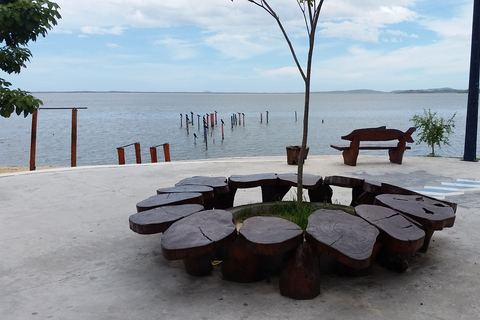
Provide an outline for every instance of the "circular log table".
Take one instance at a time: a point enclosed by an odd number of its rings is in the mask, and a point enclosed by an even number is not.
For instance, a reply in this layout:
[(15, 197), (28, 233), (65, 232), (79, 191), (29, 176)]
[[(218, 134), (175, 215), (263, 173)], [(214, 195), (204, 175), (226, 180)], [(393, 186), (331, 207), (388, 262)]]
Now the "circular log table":
[(210, 274), (213, 269), (211, 262), (211, 255), (214, 250), (225, 246), (234, 241), (237, 234), (236, 228), (233, 222), (233, 218), (232, 213), (224, 210), (207, 210), (191, 214), (191, 215), (172, 224), (164, 233), (161, 244), (162, 248), (162, 253), (165, 258), (171, 260), (183, 259), (187, 273), (191, 275), (197, 276)]

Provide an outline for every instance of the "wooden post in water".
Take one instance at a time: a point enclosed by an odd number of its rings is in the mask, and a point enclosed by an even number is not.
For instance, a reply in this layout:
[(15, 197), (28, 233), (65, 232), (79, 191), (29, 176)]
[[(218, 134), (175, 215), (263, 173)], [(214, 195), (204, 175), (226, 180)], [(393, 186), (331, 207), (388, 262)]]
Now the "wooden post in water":
[(167, 143), (163, 144), (163, 145), (165, 160), (166, 162), (170, 162), (172, 160), (170, 160), (169, 143)]
[(260, 115), (261, 123), (263, 123), (263, 117), (262, 112)]
[(245, 126), (245, 115), (246, 114), (242, 113), (243, 119), (243, 126)]
[(74, 108), (72, 110), (72, 120), (71, 147), (71, 167), (76, 167), (76, 160), (77, 140), (77, 113), (78, 109)]
[(33, 171), (36, 169), (35, 163), (36, 149), (36, 138), (37, 124), (37, 120), (38, 110), (35, 110), (32, 115), (32, 120), (31, 137), (30, 158), (30, 170)]
[(151, 163), (157, 163), (157, 151), (156, 147), (150, 147)]
[(214, 122), (215, 124), (214, 119), (214, 113), (211, 113), (210, 116), (210, 121), (212, 129), (214, 128)]
[(217, 111), (215, 111), (215, 124), (217, 124)]
[(135, 145), (135, 149), (136, 161), (137, 164), (141, 164), (141, 155), (140, 144), (141, 143), (137, 142), (133, 145)]
[(222, 130), (222, 142), (224, 139), (224, 122), (225, 121), (221, 120)]
[(117, 149), (119, 161), (119, 165), (125, 165), (125, 159), (124, 148), (122, 147), (121, 147), (117, 148)]

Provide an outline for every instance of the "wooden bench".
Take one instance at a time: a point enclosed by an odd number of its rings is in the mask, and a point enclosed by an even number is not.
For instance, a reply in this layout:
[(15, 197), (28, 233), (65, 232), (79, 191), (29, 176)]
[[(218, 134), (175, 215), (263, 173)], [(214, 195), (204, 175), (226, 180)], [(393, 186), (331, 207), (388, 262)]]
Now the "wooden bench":
[[(344, 163), (348, 165), (356, 166), (359, 150), (388, 150), (389, 152), (390, 161), (393, 163), (401, 164), (402, 162), (404, 151), (411, 148), (406, 146), (406, 142), (412, 143), (413, 141), (411, 135), (416, 129), (415, 127), (411, 127), (405, 132), (395, 129), (387, 129), (385, 125), (384, 127), (356, 129), (349, 134), (340, 138), (351, 141), (349, 145), (331, 145), (331, 147), (344, 152), (343, 153)], [(398, 143), (387, 143), (378, 144), (367, 143), (365, 144), (361, 142), (365, 142), (393, 141), (398, 139)]]

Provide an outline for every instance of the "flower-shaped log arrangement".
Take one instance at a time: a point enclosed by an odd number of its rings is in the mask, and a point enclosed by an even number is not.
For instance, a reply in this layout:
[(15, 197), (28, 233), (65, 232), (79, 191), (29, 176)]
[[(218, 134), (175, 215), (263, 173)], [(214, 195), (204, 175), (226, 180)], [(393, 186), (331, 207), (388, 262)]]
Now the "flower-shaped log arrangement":
[(305, 187), (314, 201), (331, 202), (332, 186), (352, 188), (352, 204), (355, 208), (355, 216), (340, 210), (318, 209), (308, 217), (308, 224), (305, 233), (299, 226), (282, 218), (259, 216), (248, 218), (238, 230), (233, 221), (233, 202), (237, 188), (262, 187), (262, 198), (265, 203), (281, 199), (296, 182), (296, 174), (269, 174), (236, 175), (229, 178), (197, 176), (180, 181), (175, 187), (158, 189), (156, 195), (137, 203), (137, 213), (129, 216), (130, 230), (142, 234), (164, 233), (162, 240), (162, 254), (169, 260), (182, 259), (188, 274), (198, 276), (210, 274), (213, 269), (211, 260), (222, 259), (222, 274), (225, 279), (238, 282), (249, 282), (261, 280), (267, 271), (280, 270), (280, 291), (282, 295), (297, 299), (312, 299), (320, 293), (320, 272), (319, 260), (327, 257), (336, 261), (338, 271), (352, 275), (364, 275), (370, 273), (371, 265), (378, 253), (392, 255), (398, 259), (389, 268), (399, 271), (406, 271), (410, 256), (417, 251), (426, 252), (433, 231), (454, 226), (456, 204), (433, 199), (396, 186), (341, 176), (322, 177), (314, 175), (304, 175)]

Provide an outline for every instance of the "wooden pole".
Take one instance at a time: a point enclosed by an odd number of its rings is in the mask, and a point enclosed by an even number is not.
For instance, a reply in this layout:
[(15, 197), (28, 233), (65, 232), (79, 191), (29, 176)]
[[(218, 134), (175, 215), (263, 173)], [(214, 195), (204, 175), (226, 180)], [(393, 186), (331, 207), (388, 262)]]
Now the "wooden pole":
[(123, 147), (119, 147), (118, 149), (117, 147), (119, 161), (119, 165), (124, 165), (125, 163), (125, 158), (124, 149)]
[(140, 144), (141, 143), (137, 142), (133, 145), (135, 145), (135, 149), (136, 161), (137, 164), (141, 164), (141, 155)]
[(156, 147), (150, 147), (151, 161), (151, 163), (157, 163), (157, 151)]
[(169, 143), (167, 143), (163, 144), (163, 145), (165, 160), (166, 162), (170, 162), (170, 156), (169, 147)]
[(78, 109), (74, 108), (72, 110), (72, 124), (71, 143), (71, 167), (76, 167), (76, 163), (77, 135), (77, 113)]
[(36, 170), (35, 162), (36, 150), (36, 140), (37, 122), (38, 110), (35, 110), (32, 115), (31, 139), (30, 156), (30, 170), (32, 171)]

